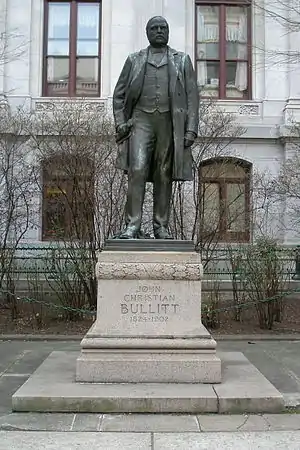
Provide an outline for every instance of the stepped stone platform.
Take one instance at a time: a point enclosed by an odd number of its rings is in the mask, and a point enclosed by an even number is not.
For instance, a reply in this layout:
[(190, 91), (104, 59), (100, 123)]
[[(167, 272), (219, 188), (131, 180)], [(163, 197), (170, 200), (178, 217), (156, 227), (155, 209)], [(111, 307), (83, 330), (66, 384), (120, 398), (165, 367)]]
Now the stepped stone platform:
[(222, 384), (176, 383), (80, 383), (75, 381), (75, 368), (78, 352), (53, 352), (13, 396), (12, 401), (13, 411), (22, 412), (62, 412), (127, 413), (246, 413), (276, 413), (284, 410), (284, 398), (279, 392), (248, 360), (242, 353), (234, 352), (217, 353), (222, 361)]

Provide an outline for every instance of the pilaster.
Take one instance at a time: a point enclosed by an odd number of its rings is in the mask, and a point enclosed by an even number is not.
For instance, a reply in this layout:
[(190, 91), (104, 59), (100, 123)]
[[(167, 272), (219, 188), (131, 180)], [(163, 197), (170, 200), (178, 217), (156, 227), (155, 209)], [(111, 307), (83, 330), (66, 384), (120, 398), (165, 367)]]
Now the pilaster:
[(31, 19), (30, 39), (29, 68), (29, 95), (32, 97), (37, 97), (42, 96), (43, 68), (43, 53), (44, 31), (44, 2), (39, 0), (32, 0)]
[[(0, 33), (2, 37), (6, 36), (7, 24), (7, 0), (2, 0), (2, 4), (0, 8)], [(5, 66), (5, 52), (2, 51), (0, 65), (0, 99), (4, 96), (5, 92), (4, 93), (4, 88)], [(5, 47), (5, 43), (1, 41), (1, 48)]]
[(30, 56), (31, 36), (31, 24), (32, 0), (9, 0), (7, 3), (7, 32), (9, 36), (8, 53), (9, 61), (5, 67), (5, 84), (4, 88), (7, 93), (14, 96), (27, 97), (30, 92)]
[[(286, 60), (288, 51), (288, 33), (284, 22), (278, 20), (275, 18), (287, 14), (287, 12), (283, 10), (283, 2), (280, 2), (272, 0), (265, 0), (263, 9), (265, 19), (264, 21), (265, 33), (263, 50), (265, 55), (265, 64), (264, 68), (265, 72), (265, 99), (271, 101), (284, 99), (288, 97), (288, 85), (287, 62)], [(261, 47), (262, 43), (257, 42), (257, 46)], [(268, 13), (272, 10), (272, 14)]]

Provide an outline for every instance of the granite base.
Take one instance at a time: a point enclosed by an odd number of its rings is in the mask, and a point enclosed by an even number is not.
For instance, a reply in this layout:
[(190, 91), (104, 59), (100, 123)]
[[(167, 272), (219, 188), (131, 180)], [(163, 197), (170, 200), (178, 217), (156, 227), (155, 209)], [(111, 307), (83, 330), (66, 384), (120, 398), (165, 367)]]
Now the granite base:
[(226, 352), (218, 354), (223, 364), (222, 384), (163, 383), (80, 383), (75, 381), (74, 370), (78, 352), (53, 352), (12, 397), (12, 407), (14, 411), (23, 412), (40, 412), (141, 413), (265, 413), (276, 413), (284, 410), (284, 400), (281, 394), (245, 357), (242, 353)]

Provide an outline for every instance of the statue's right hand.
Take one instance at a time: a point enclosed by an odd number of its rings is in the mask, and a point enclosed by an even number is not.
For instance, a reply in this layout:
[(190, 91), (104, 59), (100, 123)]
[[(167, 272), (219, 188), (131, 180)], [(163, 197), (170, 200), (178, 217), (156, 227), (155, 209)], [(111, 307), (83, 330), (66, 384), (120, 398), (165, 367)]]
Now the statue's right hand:
[(116, 130), (118, 134), (125, 134), (127, 131), (127, 124), (125, 123), (120, 125), (119, 125)]
[(126, 122), (128, 123), (124, 123), (118, 126), (116, 131), (117, 131), (118, 134), (122, 135), (126, 135), (130, 130), (132, 125), (131, 124), (131, 123)]

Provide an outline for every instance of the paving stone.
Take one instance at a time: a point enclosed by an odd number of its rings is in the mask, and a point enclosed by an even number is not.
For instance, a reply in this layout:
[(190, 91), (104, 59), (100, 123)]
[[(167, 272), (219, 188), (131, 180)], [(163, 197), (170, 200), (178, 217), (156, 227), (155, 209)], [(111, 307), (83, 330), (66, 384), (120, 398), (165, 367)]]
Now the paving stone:
[[(300, 379), (300, 348), (299, 341), (280, 341), (281, 336), (277, 336), (279, 340), (269, 341), (255, 341), (255, 334), (252, 338), (242, 341), (218, 341), (217, 335), (215, 337), (218, 342), (218, 349), (224, 351), (237, 351), (242, 352), (257, 369), (282, 393), (287, 393), (300, 392), (299, 384), (294, 375)], [(254, 345), (247, 342), (254, 342)]]
[(154, 434), (154, 450), (231, 450), (235, 449), (242, 450), (253, 450), (257, 449), (262, 450), (299, 450), (300, 432), (295, 431), (293, 432), (252, 432), (248, 433), (244, 432), (234, 433), (189, 433), (181, 434), (177, 433), (167, 434)]
[[(16, 373), (33, 372), (41, 363), (53, 350), (58, 349), (67, 351), (68, 350), (72, 351), (80, 349), (80, 342), (66, 342), (62, 341), (54, 342), (41, 341), (37, 342), (26, 341), (26, 336), (24, 336), (25, 341), (0, 341), (0, 373), (6, 371), (10, 373), (12, 372)], [(23, 363), (25, 365), (21, 367)]]
[(144, 414), (140, 415), (134, 414), (124, 414), (122, 415), (104, 415), (101, 425), (101, 431), (122, 432), (130, 431), (139, 432), (195, 432), (200, 431), (199, 428), (196, 416), (188, 415), (173, 415), (169, 414), (165, 415), (155, 414)]
[(14, 413), (0, 418), (0, 430), (10, 430), (39, 431), (70, 431), (73, 422), (74, 414), (46, 414), (42, 413), (40, 414), (30, 413)]
[(28, 350), (24, 350), (23, 355), (19, 355), (22, 357), (17, 358), (13, 364), (9, 367), (6, 373), (32, 373), (44, 360), (49, 354), (47, 350), (41, 349), (35, 351), (27, 349)]
[(11, 412), (12, 408), (12, 396), (18, 389), (26, 380), (26, 378), (22, 377), (1, 377), (0, 380), (0, 414), (7, 414)]
[[(299, 360), (299, 356), (295, 358), (296, 348), (289, 342), (290, 350), (285, 342), (280, 342), (280, 345), (272, 342), (262, 342), (254, 345), (250, 345), (244, 354), (261, 372), (275, 387), (283, 393), (286, 392), (295, 392), (300, 390), (300, 384), (297, 378), (297, 373), (292, 371), (297, 370), (297, 365), (293, 362)], [(300, 376), (300, 371), (298, 368), (298, 376)], [(296, 344), (300, 347), (299, 343)]]
[(287, 393), (283, 394), (285, 406), (291, 408), (299, 408), (300, 406), (300, 392), (295, 392), (291, 393)]
[(284, 414), (279, 415), (273, 414), (267, 414), (263, 416), (269, 425), (271, 431), (272, 430), (300, 430), (300, 414)]
[(278, 391), (242, 353), (234, 352), (224, 352), (222, 355), (222, 383), (214, 385), (214, 390), (218, 397), (219, 409), (219, 413), (260, 413), (264, 412), (267, 413), (282, 412), (284, 408), (284, 402), (282, 394)]
[(39, 449), (56, 450), (106, 450), (151, 450), (151, 434), (131, 433), (82, 433), (62, 432), (58, 433), (52, 432), (0, 432), (0, 450), (6, 450), (10, 449), (17, 450), (35, 450)]
[(300, 387), (300, 362), (299, 358), (294, 358), (295, 352), (299, 351), (299, 342), (295, 341), (286, 343), (288, 342), (283, 343), (279, 346), (273, 343), (274, 344), (266, 348), (266, 352), (272, 357), (274, 361), (281, 364), (282, 364), (286, 369), (288, 365), (288, 371), (292, 373), (293, 378), (297, 381), (298, 387)]
[(261, 415), (222, 415), (219, 414), (215, 415), (206, 415), (198, 416), (199, 424), (202, 432), (209, 432), (213, 431), (217, 432), (228, 431), (267, 431), (269, 428), (267, 423)]
[(21, 358), (23, 356), (23, 352), (18, 348), (16, 347), (14, 351), (10, 352), (9, 344), (8, 346), (7, 343), (2, 342), (0, 345), (0, 373), (2, 373), (8, 369), (11, 365), (13, 365), (17, 358)]
[(98, 414), (90, 414), (78, 413), (80, 414), (76, 414), (74, 422), (73, 421), (72, 431), (80, 432), (89, 431), (95, 431), (93, 432), (99, 431), (103, 416)]

